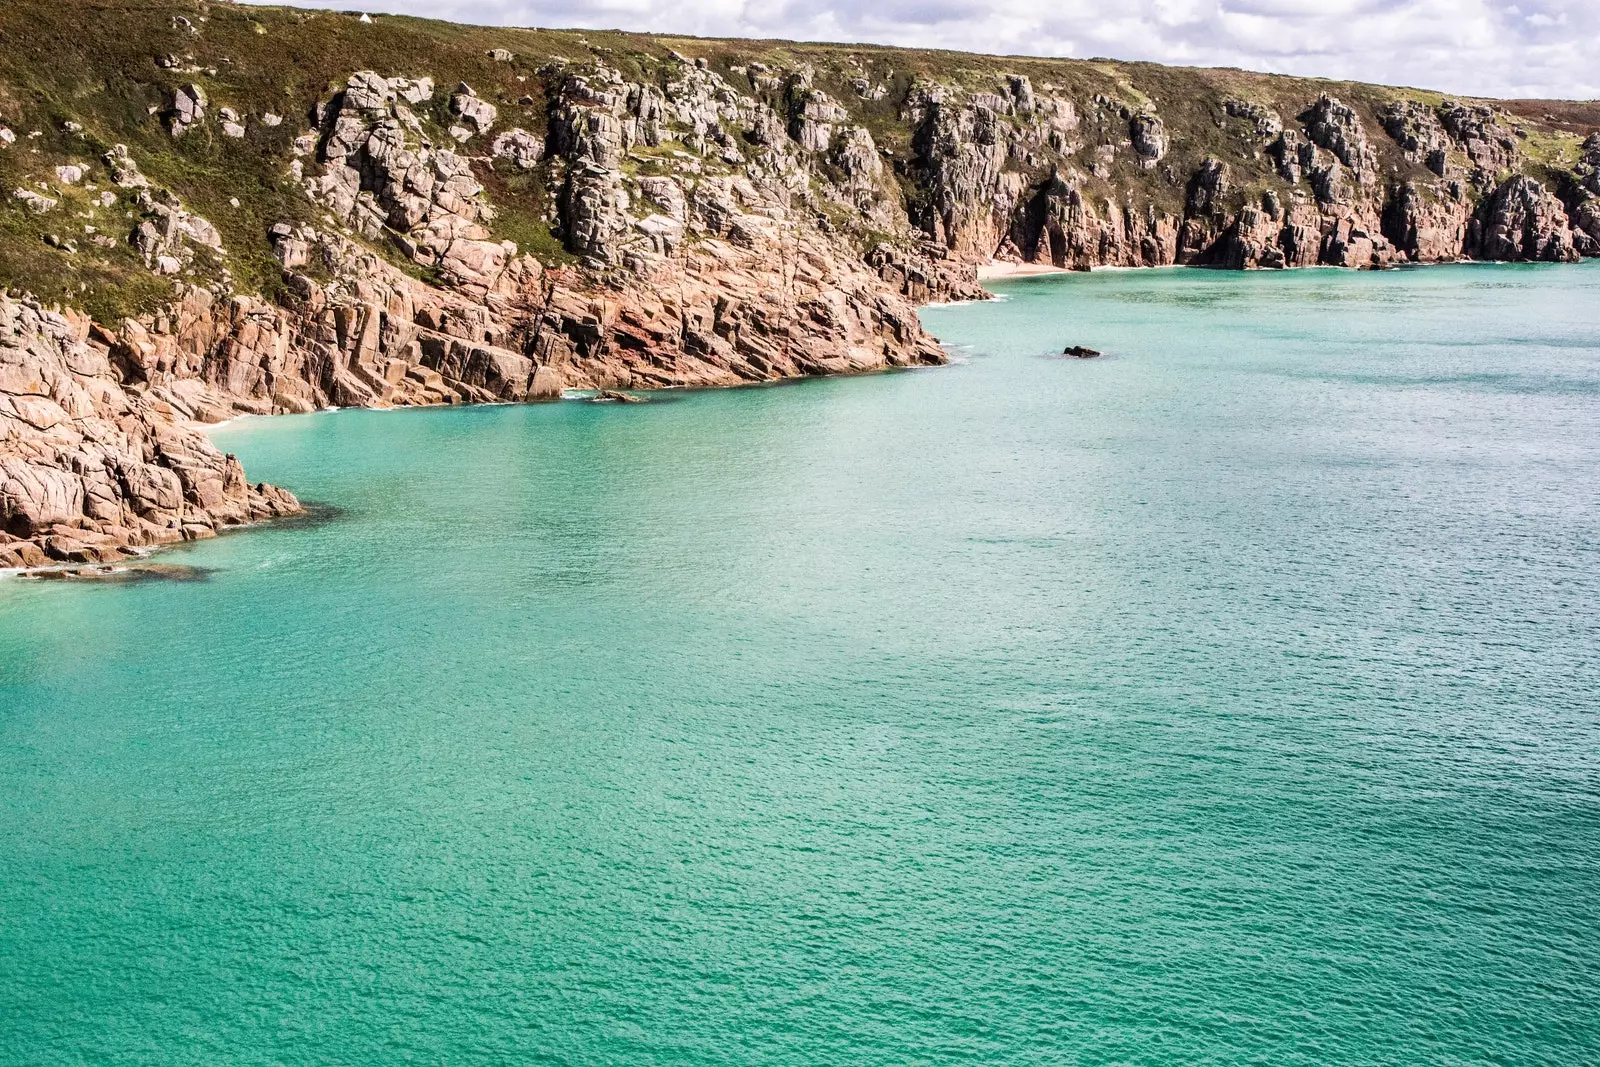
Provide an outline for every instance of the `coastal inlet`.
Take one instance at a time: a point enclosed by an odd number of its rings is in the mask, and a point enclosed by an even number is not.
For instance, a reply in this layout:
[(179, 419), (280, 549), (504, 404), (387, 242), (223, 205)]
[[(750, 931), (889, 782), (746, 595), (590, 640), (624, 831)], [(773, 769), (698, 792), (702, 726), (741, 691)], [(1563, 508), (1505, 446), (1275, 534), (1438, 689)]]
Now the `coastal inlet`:
[[(204, 582), (0, 582), (0, 1048), (7, 1063), (560, 1063), (834, 1065), (1589, 1063), (1600, 1044), (1600, 718), (1600, 500), (1600, 264), (1435, 267), (1389, 272), (1102, 271), (993, 282), (1007, 299), (922, 310), (951, 365), (758, 389), (645, 393), (653, 401), (349, 410), (234, 420), (210, 435), (257, 477), (344, 509), (332, 521), (275, 523), (171, 548), (160, 561), (208, 571)], [(1109, 353), (1085, 364), (1059, 355), (1069, 339)]]

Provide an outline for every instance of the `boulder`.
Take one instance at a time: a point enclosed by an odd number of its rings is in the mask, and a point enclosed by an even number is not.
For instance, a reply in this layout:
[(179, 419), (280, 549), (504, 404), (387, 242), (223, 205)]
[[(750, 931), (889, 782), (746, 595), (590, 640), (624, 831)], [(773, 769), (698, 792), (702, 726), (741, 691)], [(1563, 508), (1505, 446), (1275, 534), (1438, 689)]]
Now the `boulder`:
[(172, 136), (179, 136), (204, 120), (208, 101), (207, 95), (202, 87), (193, 83), (182, 86), (174, 92), (168, 111), (168, 118)]
[(492, 157), (507, 159), (521, 169), (532, 169), (543, 157), (545, 149), (544, 140), (521, 128), (514, 128), (498, 134), (492, 145), (491, 152)]
[(474, 133), (483, 133), (490, 129), (497, 116), (497, 108), (478, 97), (473, 89), (465, 83), (461, 83), (451, 99), (451, 111), (460, 117), (464, 125), (470, 126)]

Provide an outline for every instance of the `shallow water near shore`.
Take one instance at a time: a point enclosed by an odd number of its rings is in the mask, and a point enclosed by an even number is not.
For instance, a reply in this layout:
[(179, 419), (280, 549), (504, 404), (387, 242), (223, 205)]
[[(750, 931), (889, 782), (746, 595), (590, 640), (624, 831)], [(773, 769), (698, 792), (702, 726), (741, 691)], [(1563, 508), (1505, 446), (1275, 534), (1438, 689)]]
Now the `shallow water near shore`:
[[(956, 366), (767, 389), (677, 394), (673, 403), (334, 413), (233, 422), (216, 433), (251, 474), (337, 508), (325, 521), (244, 532), (156, 557), (208, 571), (205, 582), (0, 583), (0, 1056), (13, 1064), (506, 1064), (1582, 1063), (1600, 1042), (1600, 263), (1573, 267), (1450, 267), (1380, 274), (1124, 272), (994, 282), (1006, 301), (925, 310), (925, 323), (960, 355)], [(1098, 360), (1061, 359), (1068, 343), (1104, 351)]]

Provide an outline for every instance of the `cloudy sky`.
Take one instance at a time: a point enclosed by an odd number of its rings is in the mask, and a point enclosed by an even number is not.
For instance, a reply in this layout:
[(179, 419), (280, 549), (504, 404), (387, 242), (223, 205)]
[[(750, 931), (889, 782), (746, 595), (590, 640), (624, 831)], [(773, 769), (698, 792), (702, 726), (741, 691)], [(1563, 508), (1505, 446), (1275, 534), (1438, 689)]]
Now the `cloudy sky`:
[(414, 14), (482, 24), (629, 29), (711, 36), (769, 37), (940, 47), (1005, 54), (1141, 59), (1180, 64), (1241, 66), (1249, 69), (1419, 86), (1464, 94), (1588, 98), (1600, 96), (1600, 0), (1257, 0), (836, 0), (335, 0), (301, 5)]

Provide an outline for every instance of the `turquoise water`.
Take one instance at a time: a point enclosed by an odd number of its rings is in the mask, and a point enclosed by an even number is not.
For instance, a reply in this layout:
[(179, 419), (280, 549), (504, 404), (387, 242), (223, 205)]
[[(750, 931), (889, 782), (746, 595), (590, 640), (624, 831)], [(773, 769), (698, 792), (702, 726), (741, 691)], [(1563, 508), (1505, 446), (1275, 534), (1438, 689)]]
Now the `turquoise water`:
[[(0, 1061), (9, 1064), (1576, 1064), (1600, 1059), (1600, 266), (1444, 268), (1388, 274), (1125, 272), (1007, 282), (1004, 301), (925, 312), (962, 361), (951, 368), (681, 396), (638, 408), (573, 404), (247, 419), (217, 433), (252, 473), (342, 510), (325, 523), (237, 533), (166, 557), (212, 569), (208, 581), (101, 586), (0, 582)], [(1069, 341), (1106, 350), (1100, 361), (1049, 358)]]

